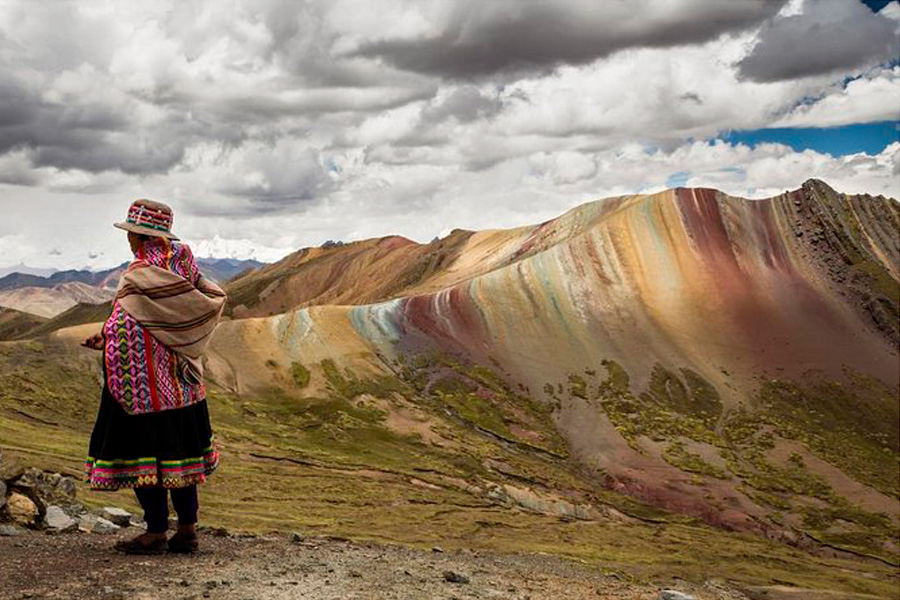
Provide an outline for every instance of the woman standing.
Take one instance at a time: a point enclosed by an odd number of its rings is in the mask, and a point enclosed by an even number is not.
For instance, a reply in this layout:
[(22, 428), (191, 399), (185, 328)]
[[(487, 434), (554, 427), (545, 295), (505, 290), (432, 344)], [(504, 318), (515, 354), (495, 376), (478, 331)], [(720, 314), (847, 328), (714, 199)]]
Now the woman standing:
[[(201, 358), (224, 308), (226, 295), (218, 286), (200, 274), (189, 247), (171, 233), (172, 211), (167, 205), (143, 199), (132, 203), (126, 221), (114, 225), (127, 231), (134, 258), (121, 278), (111, 314), (99, 334), (83, 342), (85, 346), (104, 351), (104, 388), (85, 466), (85, 477), (93, 491), (133, 488), (143, 510), (148, 531), (133, 539), (116, 543), (116, 549), (131, 554), (157, 554), (165, 552), (195, 552), (198, 546), (196, 528), (198, 509), (197, 485), (217, 468), (219, 458), (209, 420)], [(169, 492), (178, 517), (178, 531), (167, 541)]]

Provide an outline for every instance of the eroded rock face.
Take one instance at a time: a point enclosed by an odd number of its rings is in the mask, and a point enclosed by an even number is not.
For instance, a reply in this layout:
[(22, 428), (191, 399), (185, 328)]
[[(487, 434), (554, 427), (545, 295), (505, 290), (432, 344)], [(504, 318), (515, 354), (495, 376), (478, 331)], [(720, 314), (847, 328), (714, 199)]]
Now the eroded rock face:
[(24, 495), (17, 492), (12, 492), (7, 499), (7, 512), (10, 518), (13, 522), (23, 526), (33, 526), (39, 513), (37, 505), (31, 499)]

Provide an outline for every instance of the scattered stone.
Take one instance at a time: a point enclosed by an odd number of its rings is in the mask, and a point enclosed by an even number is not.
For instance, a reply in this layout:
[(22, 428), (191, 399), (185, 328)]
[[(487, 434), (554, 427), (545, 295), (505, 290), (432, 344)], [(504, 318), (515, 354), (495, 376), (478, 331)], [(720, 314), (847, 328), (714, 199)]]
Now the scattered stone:
[[(448, 570), (443, 572), (443, 577), (445, 581), (453, 583), (467, 584), (470, 582), (469, 578), (465, 575), (457, 572)], [(680, 600), (675, 598), (674, 598), (671, 600)]]
[(4, 506), (6, 502), (6, 495), (7, 487), (4, 481), (0, 479), (0, 509)]
[(125, 510), (117, 507), (104, 507), (102, 514), (102, 517), (106, 520), (120, 527), (129, 527), (131, 524), (132, 514)]
[(202, 526), (198, 528), (199, 532), (205, 533), (211, 536), (216, 537), (229, 537), (229, 531), (223, 527), (218, 527)]
[(7, 511), (12, 521), (20, 525), (27, 526), (33, 525), (38, 514), (38, 507), (31, 499), (24, 495), (14, 491), (8, 498), (7, 503)]
[(303, 535), (298, 532), (293, 532), (291, 535), (291, 542), (296, 543), (301, 543), (305, 541), (305, 539)]
[(8, 537), (20, 535), (24, 531), (14, 525), (6, 524), (0, 524), (0, 537)]
[(697, 600), (694, 596), (686, 593), (674, 590), (662, 590), (659, 595), (659, 600)]
[(120, 526), (102, 517), (98, 517), (92, 527), (90, 531), (95, 534), (105, 535), (112, 534), (121, 529)]
[(442, 553), (445, 551), (439, 546), (435, 546), (432, 548), (432, 552), (437, 553)]
[(50, 531), (60, 533), (78, 530), (78, 522), (67, 514), (59, 507), (55, 505), (47, 506), (46, 513), (44, 517), (44, 523)]
[(76, 485), (72, 478), (66, 477), (62, 477), (59, 481), (57, 488), (64, 494), (71, 498), (75, 498), (77, 491)]
[(99, 518), (98, 516), (92, 513), (85, 513), (78, 516), (77, 521), (78, 519), (79, 530), (86, 533), (90, 533)]
[(14, 481), (10, 483), (10, 487), (24, 495), (28, 496), (38, 507), (39, 514), (38, 521), (43, 520), (47, 505), (55, 505), (61, 508), (71, 516), (84, 512), (85, 508), (75, 499), (76, 489), (74, 480), (70, 477), (56, 473), (46, 472), (33, 467), (25, 470), (23, 474)]

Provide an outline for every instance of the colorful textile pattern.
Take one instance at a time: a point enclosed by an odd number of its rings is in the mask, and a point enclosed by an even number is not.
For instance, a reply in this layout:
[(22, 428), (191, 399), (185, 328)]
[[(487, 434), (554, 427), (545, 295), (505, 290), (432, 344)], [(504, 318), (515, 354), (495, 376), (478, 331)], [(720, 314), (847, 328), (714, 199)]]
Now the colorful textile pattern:
[(213, 282), (201, 276), (194, 283), (176, 273), (143, 260), (135, 260), (123, 275), (116, 294), (116, 300), (125, 311), (156, 339), (177, 353), (179, 367), (185, 380), (198, 383), (202, 380), (202, 358), (224, 309), (226, 298), (225, 292)]
[[(199, 379), (189, 381), (181, 376), (180, 360), (177, 354), (151, 334), (141, 323), (125, 310), (118, 298), (114, 303), (112, 312), (103, 327), (105, 343), (104, 354), (108, 386), (113, 396), (128, 414), (140, 414), (184, 407), (203, 400), (206, 394), (203, 384)], [(201, 276), (188, 246), (161, 238), (151, 238), (138, 253), (132, 265), (152, 265), (168, 271), (193, 284), (200, 280)]]
[(160, 460), (155, 457), (147, 457), (128, 460), (121, 459), (109, 460), (100, 460), (89, 456), (85, 462), (85, 478), (92, 490), (114, 490), (122, 488), (161, 486), (167, 488), (177, 488), (205, 482), (207, 476), (217, 469), (219, 461), (219, 456), (214, 439), (211, 439), (211, 445), (199, 456), (175, 460)]
[(172, 224), (172, 215), (170, 210), (165, 210), (159, 207), (141, 202), (135, 202), (130, 206), (126, 222), (160, 231), (169, 232)]

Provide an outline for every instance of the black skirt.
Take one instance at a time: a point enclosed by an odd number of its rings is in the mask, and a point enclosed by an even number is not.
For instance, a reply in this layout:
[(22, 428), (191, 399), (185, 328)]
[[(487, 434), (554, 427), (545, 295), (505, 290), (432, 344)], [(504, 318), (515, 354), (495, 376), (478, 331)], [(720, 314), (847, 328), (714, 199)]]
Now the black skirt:
[(219, 457), (210, 423), (206, 399), (182, 408), (151, 413), (131, 415), (117, 402), (104, 383), (97, 419), (91, 435), (85, 467), (85, 477), (91, 489), (100, 490), (141, 487), (182, 487), (203, 482), (218, 467)]

